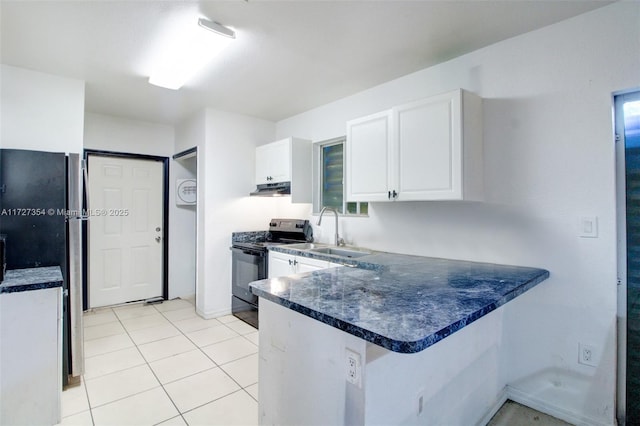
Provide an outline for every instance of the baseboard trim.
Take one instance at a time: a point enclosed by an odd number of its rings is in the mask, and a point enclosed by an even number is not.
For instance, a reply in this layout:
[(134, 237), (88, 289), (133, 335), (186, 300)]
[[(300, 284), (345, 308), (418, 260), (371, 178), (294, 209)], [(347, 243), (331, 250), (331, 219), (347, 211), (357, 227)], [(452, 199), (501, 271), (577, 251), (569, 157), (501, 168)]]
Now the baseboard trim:
[(230, 309), (219, 310), (217, 311), (206, 311), (208, 312), (203, 311), (198, 308), (196, 308), (196, 312), (197, 314), (205, 319), (212, 319), (223, 316), (232, 314)]
[(497, 413), (507, 400), (508, 399), (507, 390), (506, 386), (499, 394), (495, 403), (487, 413), (481, 418), (477, 424), (477, 426), (486, 426), (496, 413)]
[(572, 424), (577, 425), (602, 426), (611, 426), (607, 423), (603, 423), (597, 419), (567, 410), (561, 407), (556, 406), (538, 398), (532, 396), (508, 385), (506, 387), (506, 397), (513, 401)]

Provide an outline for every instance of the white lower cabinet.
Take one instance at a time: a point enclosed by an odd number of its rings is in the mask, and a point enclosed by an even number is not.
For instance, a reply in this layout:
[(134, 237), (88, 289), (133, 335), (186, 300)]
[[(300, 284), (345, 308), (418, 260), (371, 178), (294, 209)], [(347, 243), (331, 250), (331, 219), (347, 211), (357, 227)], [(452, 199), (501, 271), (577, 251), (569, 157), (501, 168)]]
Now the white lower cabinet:
[(286, 254), (270, 251), (268, 257), (268, 278), (272, 278), (282, 276), (290, 275), (295, 273), (293, 261), (295, 258), (295, 256), (291, 256)]
[(269, 254), (268, 277), (271, 278), (290, 275), (300, 273), (340, 266), (342, 265), (328, 261), (293, 255), (270, 251)]
[(0, 425), (53, 425), (59, 423), (61, 417), (62, 361), (61, 333), (62, 329), (62, 306), (61, 287), (46, 289), (0, 294)]

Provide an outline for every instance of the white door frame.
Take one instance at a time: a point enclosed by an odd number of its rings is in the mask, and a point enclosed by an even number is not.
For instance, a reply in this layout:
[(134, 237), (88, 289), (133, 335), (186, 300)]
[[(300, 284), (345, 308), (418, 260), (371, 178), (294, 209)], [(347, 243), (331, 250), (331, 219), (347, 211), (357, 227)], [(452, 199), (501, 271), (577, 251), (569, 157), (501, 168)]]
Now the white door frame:
[[(84, 154), (85, 163), (88, 168), (88, 156), (102, 156), (131, 159), (157, 161), (162, 163), (163, 167), (163, 198), (162, 203), (163, 209), (162, 242), (162, 251), (163, 255), (162, 266), (162, 296), (166, 301), (168, 298), (168, 279), (169, 275), (168, 270), (169, 204), (169, 158), (165, 157), (141, 154), (85, 149)], [(88, 310), (89, 293), (88, 282), (88, 250), (84, 250), (83, 255), (83, 309)], [(83, 221), (83, 246), (88, 248), (88, 241), (89, 231), (87, 222)], [(86, 187), (85, 192), (84, 209), (87, 210), (87, 201), (86, 196), (88, 189)]]

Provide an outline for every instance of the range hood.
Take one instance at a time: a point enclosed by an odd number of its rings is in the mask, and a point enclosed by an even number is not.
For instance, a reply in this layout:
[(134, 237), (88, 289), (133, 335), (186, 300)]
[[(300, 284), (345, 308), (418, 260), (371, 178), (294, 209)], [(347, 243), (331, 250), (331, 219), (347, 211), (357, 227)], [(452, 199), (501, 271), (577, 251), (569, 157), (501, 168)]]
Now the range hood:
[(273, 183), (263, 184), (257, 185), (257, 189), (249, 194), (252, 196), (260, 196), (271, 197), (289, 195), (291, 194), (291, 182), (280, 182), (278, 183)]

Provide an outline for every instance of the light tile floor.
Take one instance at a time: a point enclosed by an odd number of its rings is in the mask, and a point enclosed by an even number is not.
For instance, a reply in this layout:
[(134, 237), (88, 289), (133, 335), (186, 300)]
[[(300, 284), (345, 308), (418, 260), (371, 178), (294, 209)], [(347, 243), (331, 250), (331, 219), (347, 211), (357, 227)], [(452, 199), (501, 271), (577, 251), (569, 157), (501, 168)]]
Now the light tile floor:
[(79, 386), (69, 388), (62, 393), (62, 425), (256, 425), (258, 421), (258, 333), (256, 329), (232, 316), (209, 320), (204, 320), (196, 314), (193, 304), (185, 300), (177, 299), (154, 305), (137, 304), (93, 310), (84, 314), (85, 356), (85, 373)]
[[(69, 388), (62, 393), (62, 425), (258, 425), (258, 331), (231, 315), (206, 321), (196, 314), (193, 304), (185, 300), (177, 299), (156, 305), (137, 304), (93, 310), (84, 314), (85, 354), (85, 373), (79, 386)], [(569, 425), (564, 422), (508, 400), (490, 422), (488, 426)]]
[(571, 426), (571, 424), (546, 414), (540, 412), (510, 400), (507, 400), (486, 426)]

